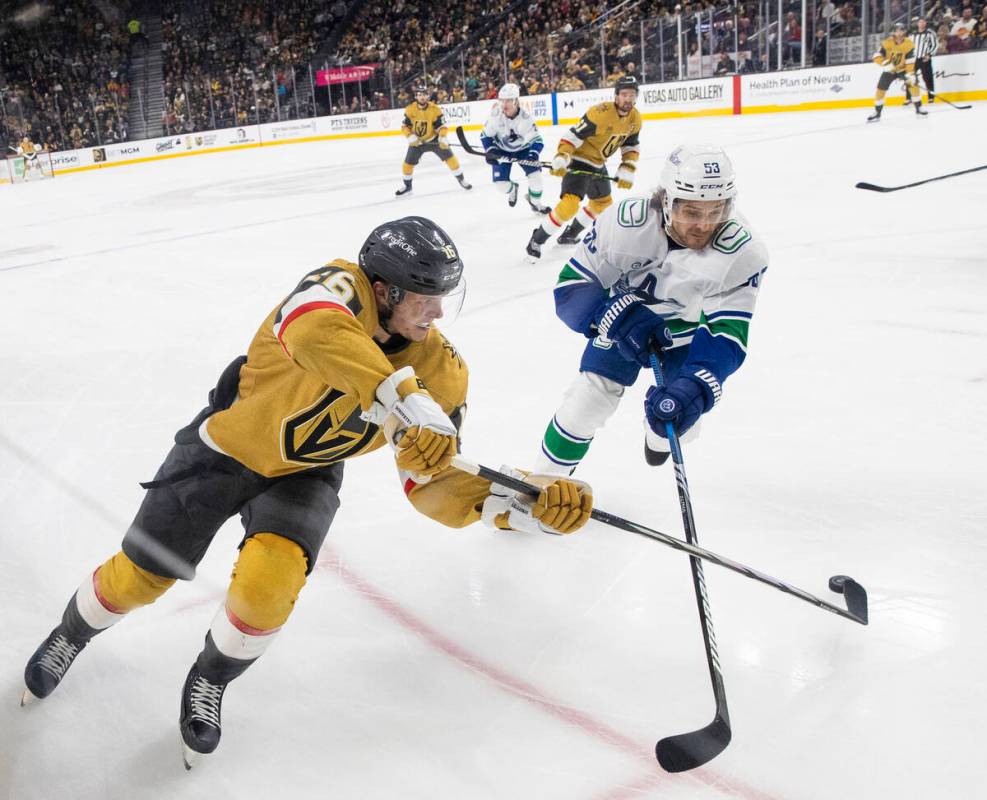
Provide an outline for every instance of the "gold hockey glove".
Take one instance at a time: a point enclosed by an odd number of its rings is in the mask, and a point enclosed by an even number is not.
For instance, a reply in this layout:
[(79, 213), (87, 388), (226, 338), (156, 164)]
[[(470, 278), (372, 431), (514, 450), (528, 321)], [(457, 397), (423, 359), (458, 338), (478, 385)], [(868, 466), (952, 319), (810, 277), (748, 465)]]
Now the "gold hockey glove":
[(504, 530), (566, 534), (576, 532), (589, 520), (593, 505), (591, 487), (584, 482), (552, 475), (530, 474), (504, 465), (500, 471), (542, 488), (537, 500), (498, 484), (491, 484), (490, 494), (484, 502), (481, 512), (481, 520), (489, 526)]
[(377, 400), (372, 410), (363, 416), (382, 426), (387, 441), (395, 451), (397, 466), (420, 477), (429, 477), (448, 467), (452, 458), (458, 451), (457, 443), (458, 431), (455, 425), (428, 392), (423, 382), (416, 376), (412, 367), (408, 366), (397, 371), (380, 383), (376, 391)]
[(562, 153), (558, 153), (552, 160), (551, 165), (550, 174), (557, 177), (563, 177), (568, 171), (569, 166), (571, 162), (571, 158), (568, 154)]

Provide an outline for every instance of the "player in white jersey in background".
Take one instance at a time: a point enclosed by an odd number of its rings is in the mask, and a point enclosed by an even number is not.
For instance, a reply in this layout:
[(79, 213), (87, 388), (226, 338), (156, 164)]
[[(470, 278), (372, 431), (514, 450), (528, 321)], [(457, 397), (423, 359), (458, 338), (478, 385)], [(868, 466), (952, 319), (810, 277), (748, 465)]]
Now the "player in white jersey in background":
[[(510, 178), (514, 161), (500, 161), (506, 159), (538, 162), (541, 156), (543, 141), (530, 114), (519, 106), (520, 89), (516, 84), (508, 83), (499, 90), (498, 100), (484, 126), (481, 136), (487, 162), (492, 165), (494, 185), (507, 194), (510, 207), (516, 206), (519, 185)], [(536, 213), (547, 214), (550, 208), (542, 203), (543, 180), (540, 166), (528, 165), (519, 165), (527, 177), (528, 184), (527, 201)]]
[(649, 388), (645, 405), (645, 458), (650, 465), (661, 465), (670, 453), (664, 423), (671, 420), (677, 433), (696, 435), (698, 418), (720, 400), (723, 383), (745, 360), (749, 327), (760, 282), (769, 262), (766, 248), (747, 222), (733, 208), (736, 189), (732, 164), (722, 149), (712, 146), (678, 146), (667, 159), (654, 197), (627, 199), (601, 214), (561, 273), (554, 292), (557, 314), (567, 325), (588, 338), (578, 374), (545, 432), (536, 470), (571, 475), (586, 454), (596, 432), (615, 411), (626, 387), (633, 385), (641, 369), (650, 367), (650, 348), (660, 346), (666, 388)]

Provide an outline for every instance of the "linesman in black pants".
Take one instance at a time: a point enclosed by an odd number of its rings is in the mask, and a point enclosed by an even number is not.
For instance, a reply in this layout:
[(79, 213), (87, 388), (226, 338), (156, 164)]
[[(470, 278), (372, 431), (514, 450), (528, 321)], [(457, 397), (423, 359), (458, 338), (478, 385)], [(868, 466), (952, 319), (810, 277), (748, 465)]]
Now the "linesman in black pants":
[(935, 102), (934, 70), (933, 72), (931, 59), (937, 52), (939, 44), (936, 33), (929, 29), (925, 18), (919, 17), (917, 24), (917, 32), (912, 38), (915, 51), (915, 73), (920, 73), (928, 93), (928, 103)]

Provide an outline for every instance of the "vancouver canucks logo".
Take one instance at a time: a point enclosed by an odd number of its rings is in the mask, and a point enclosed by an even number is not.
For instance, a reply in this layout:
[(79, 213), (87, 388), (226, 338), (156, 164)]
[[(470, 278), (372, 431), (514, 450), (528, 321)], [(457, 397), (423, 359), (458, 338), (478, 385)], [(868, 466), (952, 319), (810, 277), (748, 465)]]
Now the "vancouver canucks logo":
[(314, 464), (330, 464), (354, 455), (366, 447), (372, 440), (378, 430), (377, 426), (362, 419), (358, 399), (331, 388), (327, 394), (311, 407), (286, 420), (283, 426), (283, 449), (286, 460)]

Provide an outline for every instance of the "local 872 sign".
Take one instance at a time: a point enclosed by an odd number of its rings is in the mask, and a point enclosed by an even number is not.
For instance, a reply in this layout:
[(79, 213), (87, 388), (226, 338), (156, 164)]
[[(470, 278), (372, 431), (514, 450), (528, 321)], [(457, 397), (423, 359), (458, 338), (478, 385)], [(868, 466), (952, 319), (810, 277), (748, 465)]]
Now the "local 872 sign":
[(322, 86), (354, 82), (359, 82), (369, 79), (380, 65), (379, 63), (350, 66), (323, 70), (318, 70), (316, 74), (316, 84)]

